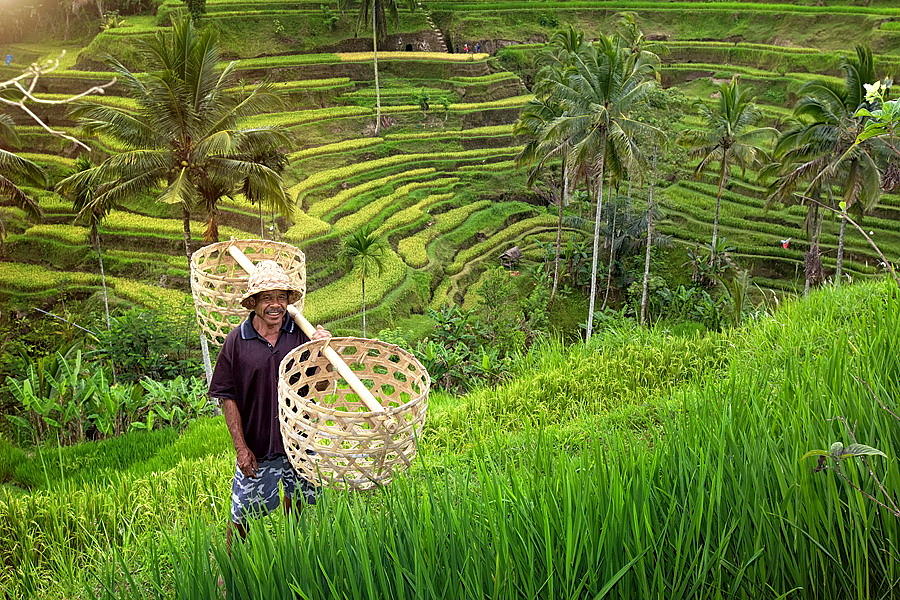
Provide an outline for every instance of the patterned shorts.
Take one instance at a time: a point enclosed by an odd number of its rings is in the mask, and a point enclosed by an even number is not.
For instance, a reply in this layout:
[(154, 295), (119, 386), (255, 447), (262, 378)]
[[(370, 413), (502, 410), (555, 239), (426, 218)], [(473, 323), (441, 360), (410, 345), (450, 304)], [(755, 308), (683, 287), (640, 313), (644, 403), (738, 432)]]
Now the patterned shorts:
[(267, 460), (259, 461), (256, 477), (247, 477), (236, 467), (232, 488), (231, 518), (233, 522), (244, 525), (248, 517), (257, 517), (270, 513), (278, 507), (280, 499), (279, 494), (279, 481), (283, 487), (285, 496), (293, 498), (297, 501), (304, 501), (309, 504), (316, 504), (316, 488), (298, 474), (285, 456), (281, 455)]

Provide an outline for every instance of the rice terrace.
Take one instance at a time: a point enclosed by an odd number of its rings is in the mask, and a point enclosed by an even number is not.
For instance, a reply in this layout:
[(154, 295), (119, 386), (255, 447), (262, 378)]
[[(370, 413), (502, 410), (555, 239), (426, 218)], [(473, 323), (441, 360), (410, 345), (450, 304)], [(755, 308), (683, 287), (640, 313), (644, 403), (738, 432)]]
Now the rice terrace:
[(888, 0), (0, 0), (0, 600), (423, 599), (761, 599), (885, 600), (900, 598), (900, 92), (900, 1)]

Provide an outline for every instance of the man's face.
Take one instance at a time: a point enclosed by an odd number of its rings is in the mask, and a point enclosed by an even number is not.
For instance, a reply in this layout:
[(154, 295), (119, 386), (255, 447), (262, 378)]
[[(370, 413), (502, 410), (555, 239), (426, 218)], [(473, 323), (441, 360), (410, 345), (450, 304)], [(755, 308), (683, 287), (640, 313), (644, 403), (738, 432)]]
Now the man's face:
[(254, 311), (258, 317), (266, 324), (271, 327), (281, 325), (290, 297), (290, 293), (285, 290), (264, 291), (255, 296), (255, 301)]

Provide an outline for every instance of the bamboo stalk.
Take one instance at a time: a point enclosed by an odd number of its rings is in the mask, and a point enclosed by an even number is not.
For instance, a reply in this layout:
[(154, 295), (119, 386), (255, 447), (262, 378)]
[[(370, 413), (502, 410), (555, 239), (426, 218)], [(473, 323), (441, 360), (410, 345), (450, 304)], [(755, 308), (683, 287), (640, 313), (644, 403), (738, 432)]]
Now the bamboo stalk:
[[(365, 404), (371, 412), (385, 412), (384, 408), (335, 350), (327, 346), (322, 351), (324, 355)], [(305, 334), (311, 338), (316, 331), (315, 327), (304, 317), (298, 308), (293, 305), (288, 305), (287, 311)], [(248, 274), (252, 274), (256, 268), (252, 261), (236, 246), (232, 245), (228, 248), (230, 254), (234, 259)]]

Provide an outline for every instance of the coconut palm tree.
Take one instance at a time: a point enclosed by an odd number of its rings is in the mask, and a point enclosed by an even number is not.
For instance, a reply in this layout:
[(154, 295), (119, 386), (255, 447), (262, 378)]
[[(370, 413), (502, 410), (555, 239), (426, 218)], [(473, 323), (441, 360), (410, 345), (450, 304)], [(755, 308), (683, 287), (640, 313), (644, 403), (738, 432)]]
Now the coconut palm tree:
[[(388, 26), (386, 13), (390, 15), (395, 24), (399, 24), (399, 0), (361, 0), (358, 14), (357, 33), (363, 24), (370, 24), (372, 33), (373, 51), (373, 63), (376, 97), (376, 110), (375, 135), (379, 134), (381, 123), (381, 110), (378, 59), (378, 43), (384, 41), (387, 36)], [(410, 10), (414, 10), (415, 6), (414, 0), (407, 0), (406, 5)]]
[[(856, 116), (857, 109), (865, 105), (866, 85), (877, 81), (873, 56), (869, 48), (856, 47), (856, 59), (845, 59), (841, 65), (845, 78), (843, 84), (826, 81), (810, 81), (799, 89), (799, 99), (793, 111), (799, 123), (780, 137), (774, 151), (782, 167), (780, 176), (773, 186), (772, 199), (784, 203), (798, 202), (794, 195), (801, 183), (806, 183), (804, 196), (811, 197), (818, 191), (831, 193), (832, 185), (843, 191), (841, 201), (846, 209), (862, 214), (871, 210), (877, 203), (882, 190), (882, 181), (877, 162), (879, 148), (875, 139), (855, 143), (864, 126), (866, 120)], [(846, 221), (842, 216), (839, 230), (835, 282), (841, 281)]]
[(561, 107), (553, 101), (552, 97), (535, 97), (525, 105), (514, 127), (515, 134), (526, 136), (528, 140), (516, 158), (517, 165), (528, 167), (527, 184), (533, 188), (547, 167), (547, 162), (557, 156), (561, 158), (561, 189), (559, 193), (552, 193), (557, 206), (557, 225), (552, 286), (550, 302), (554, 299), (558, 287), (564, 208), (568, 203), (570, 175), (567, 162), (568, 147), (565, 142), (554, 147), (547, 143), (545, 133), (550, 123), (563, 114)]
[[(523, 109), (515, 126), (515, 134), (527, 136), (528, 140), (516, 159), (518, 164), (529, 167), (528, 184), (533, 185), (550, 160), (557, 157), (561, 159), (561, 180), (562, 188), (557, 199), (557, 226), (554, 259), (553, 279), (550, 302), (554, 299), (558, 287), (564, 208), (568, 205), (571, 175), (567, 158), (571, 149), (565, 139), (556, 144), (547, 137), (549, 125), (564, 113), (562, 107), (548, 90), (550, 86), (545, 84), (539, 87), (546, 92), (530, 100)], [(566, 70), (572, 66), (575, 55), (585, 48), (583, 32), (570, 28), (553, 34), (549, 51), (539, 57), (538, 62), (541, 66), (537, 76), (538, 80), (562, 81), (566, 76)]]
[(253, 188), (255, 198), (263, 198), (288, 213), (292, 207), (279, 174), (257, 158), (287, 143), (284, 135), (269, 127), (242, 128), (241, 121), (246, 117), (281, 107), (280, 98), (270, 86), (264, 84), (247, 91), (235, 91), (236, 76), (234, 63), (219, 67), (220, 54), (215, 30), (210, 28), (197, 31), (189, 18), (181, 16), (174, 20), (172, 32), (159, 32), (142, 47), (151, 67), (145, 76), (139, 77), (114, 60), (111, 65), (128, 94), (137, 101), (137, 109), (121, 108), (85, 103), (72, 111), (85, 131), (109, 135), (127, 149), (106, 159), (97, 166), (72, 175), (58, 184), (64, 193), (85, 186), (99, 190), (93, 196), (93, 202), (113, 205), (138, 192), (162, 188), (158, 201), (181, 205), (185, 254), (190, 258), (190, 212), (199, 203), (206, 209), (207, 223), (204, 239), (209, 242), (218, 240), (218, 201), (246, 184)]
[(679, 142), (691, 149), (691, 154), (701, 160), (695, 168), (695, 177), (700, 178), (712, 163), (718, 162), (718, 183), (712, 234), (710, 261), (715, 264), (718, 245), (718, 235), (722, 194), (726, 187), (732, 164), (745, 169), (762, 164), (764, 155), (763, 145), (767, 139), (777, 135), (777, 130), (770, 127), (756, 127), (761, 116), (753, 101), (750, 91), (741, 86), (737, 77), (733, 77), (731, 81), (720, 85), (717, 99), (713, 107), (701, 101), (697, 105), (705, 123), (703, 128), (685, 131)]
[(352, 233), (342, 240), (342, 245), (339, 257), (344, 266), (360, 274), (361, 281), (362, 313), (362, 336), (366, 337), (366, 277), (372, 272), (380, 276), (384, 270), (385, 248), (384, 241), (379, 238), (368, 228), (362, 228)]
[(655, 84), (652, 78), (655, 71), (655, 64), (642, 53), (636, 54), (620, 46), (613, 38), (601, 36), (595, 44), (576, 54), (566, 77), (560, 80), (543, 80), (537, 87), (537, 93), (548, 93), (560, 103), (564, 113), (550, 124), (546, 132), (547, 144), (569, 143), (571, 150), (567, 155), (575, 167), (589, 173), (588, 185), (596, 195), (589, 305), (586, 333), (589, 339), (592, 333), (597, 283), (597, 273), (604, 181), (609, 174), (621, 180), (629, 173), (637, 172), (643, 161), (637, 140), (656, 137), (661, 133), (655, 128), (632, 118), (631, 113), (642, 101)]
[[(0, 204), (15, 206), (22, 209), (32, 218), (40, 218), (42, 213), (38, 204), (30, 195), (21, 188), (17, 181), (22, 180), (44, 187), (47, 183), (46, 174), (38, 165), (31, 161), (15, 154), (11, 151), (3, 148), (2, 145), (17, 146), (19, 142), (12, 118), (4, 114), (0, 114)], [(5, 237), (5, 225), (0, 217), (0, 243)]]

